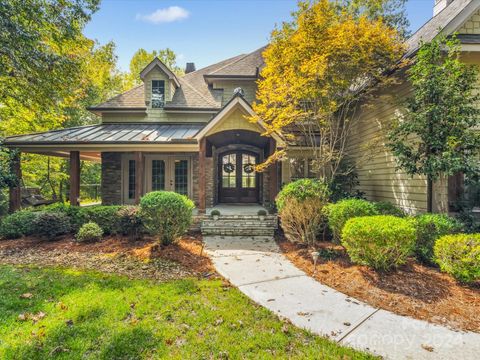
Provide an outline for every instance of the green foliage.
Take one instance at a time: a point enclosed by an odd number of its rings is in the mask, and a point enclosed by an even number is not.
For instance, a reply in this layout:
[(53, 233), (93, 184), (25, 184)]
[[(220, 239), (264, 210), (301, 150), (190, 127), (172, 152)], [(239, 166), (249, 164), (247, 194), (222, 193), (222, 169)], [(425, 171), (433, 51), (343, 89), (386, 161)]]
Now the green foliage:
[(211, 211), (210, 214), (212, 216), (220, 216), (221, 214), (219, 210), (217, 209), (215, 209)]
[(49, 240), (53, 240), (59, 236), (69, 233), (71, 230), (71, 226), (69, 217), (66, 214), (58, 212), (39, 212), (33, 223), (34, 230), (34, 234), (38, 236)]
[(131, 239), (135, 240), (139, 238), (143, 230), (143, 223), (140, 215), (140, 211), (139, 207), (135, 206), (126, 206), (118, 209), (118, 228), (119, 232), (123, 235), (129, 236)]
[(192, 212), (194, 208), (194, 203), (187, 197), (174, 192), (162, 191), (151, 192), (142, 197), (140, 202), (141, 216), (143, 222), (147, 230), (158, 237), (163, 245), (167, 245), (173, 243), (183, 234), (187, 231), (192, 222)]
[(177, 56), (174, 51), (169, 48), (162, 49), (158, 51), (154, 50), (150, 52), (142, 48), (140, 48), (135, 52), (130, 61), (129, 67), (130, 73), (130, 79), (135, 86), (142, 83), (140, 76), (141, 71), (152, 61), (157, 57), (167, 66), (170, 70), (179, 75), (183, 75), (184, 72), (183, 69), (178, 66), (176, 62)]
[(427, 264), (434, 264), (433, 255), (433, 248), (436, 240), (443, 236), (458, 233), (462, 231), (463, 227), (460, 222), (453, 218), (443, 214), (421, 214), (423, 215), (415, 216), (414, 223), (417, 233), (417, 240), (415, 250), (415, 254), (418, 259), (419, 260)]
[(336, 202), (342, 199), (351, 198), (356, 198), (360, 199), (364, 197), (364, 192), (357, 189), (360, 184), (358, 178), (358, 174), (355, 167), (355, 163), (348, 158), (343, 158), (339, 165), (339, 168), (329, 183), (329, 187), (331, 194), (330, 198), (331, 202)]
[[(0, 265), (0, 332), (2, 336), (0, 358), (5, 360), (24, 359), (132, 359), (162, 358), (167, 359), (223, 359), (228, 355), (228, 359), (319, 359), (319, 354), (326, 359), (375, 359), (374, 356), (347, 348), (325, 338), (314, 335), (282, 321), (268, 310), (253, 304), (251, 300), (234, 287), (225, 287), (221, 280), (209, 280), (187, 279), (163, 282), (129, 278), (95, 272), (59, 268), (19, 267)], [(41, 311), (47, 313), (45, 317), (35, 321), (18, 321), (19, 314), (26, 313), (36, 314)], [(42, 330), (41, 347), (31, 336)], [(32, 293), (33, 297), (29, 299), (20, 299), (19, 294)]]
[(441, 270), (451, 275), (461, 282), (469, 283), (480, 280), (480, 234), (459, 234), (455, 235), (447, 235), (440, 238), (436, 241), (434, 248), (434, 255), (436, 263), (439, 265)]
[(384, 202), (375, 202), (374, 205), (376, 210), (379, 215), (390, 215), (400, 217), (405, 217), (407, 214), (401, 209), (397, 207), (391, 203), (386, 201)]
[(379, 214), (374, 204), (365, 200), (359, 199), (346, 199), (333, 204), (329, 204), (325, 210), (325, 215), (327, 216), (329, 228), (332, 232), (335, 242), (340, 242), (342, 231), (344, 226), (349, 219), (356, 217), (377, 215)]
[(281, 212), (282, 209), (286, 204), (289, 199), (295, 199), (301, 201), (311, 198), (320, 200), (324, 202), (329, 199), (330, 193), (327, 185), (321, 181), (317, 179), (312, 179), (307, 178), (303, 179), (299, 179), (295, 181), (289, 183), (283, 187), (279, 193), (276, 198), (276, 205), (279, 212)]
[(38, 214), (27, 210), (21, 210), (7, 216), (2, 219), (0, 226), (0, 238), (5, 239), (13, 239), (18, 238), (22, 236), (27, 236), (33, 234), (34, 230), (34, 222)]
[[(406, 111), (399, 119), (389, 134), (389, 142), (388, 146), (396, 158), (400, 168), (410, 175), (423, 175), (427, 177), (430, 187), (432, 182), (443, 175), (451, 175), (462, 172), (470, 179), (478, 179), (480, 172), (478, 157), (480, 150), (480, 134), (476, 129), (480, 123), (480, 111), (477, 105), (479, 99), (477, 85), (478, 70), (475, 66), (466, 64), (460, 59), (461, 51), (460, 42), (454, 38), (440, 38), (422, 45), (416, 56), (415, 64), (407, 71), (414, 95), (407, 100)], [(432, 209), (432, 196), (428, 197), (428, 208)]]
[(369, 266), (377, 270), (386, 271), (405, 263), (408, 257), (411, 253), (415, 245), (416, 235), (415, 229), (411, 221), (393, 216), (379, 215), (375, 216), (358, 217), (348, 220), (343, 229), (341, 242), (353, 262), (359, 264)]
[(76, 235), (76, 240), (79, 242), (96, 242), (101, 240), (103, 235), (103, 231), (99, 225), (93, 222), (88, 222), (81, 226), (77, 234)]

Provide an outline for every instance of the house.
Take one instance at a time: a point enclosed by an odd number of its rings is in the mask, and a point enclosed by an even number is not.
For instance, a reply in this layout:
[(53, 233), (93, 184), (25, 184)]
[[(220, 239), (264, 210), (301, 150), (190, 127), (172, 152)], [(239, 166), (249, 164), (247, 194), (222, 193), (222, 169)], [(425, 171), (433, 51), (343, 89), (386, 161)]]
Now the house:
[[(192, 63), (187, 64), (184, 77), (174, 74), (158, 59), (153, 60), (141, 73), (142, 84), (103, 103), (88, 109), (101, 117), (101, 124), (9, 137), (5, 143), (10, 147), (26, 152), (70, 158), (70, 203), (79, 204), (80, 159), (102, 162), (102, 203), (107, 204), (136, 204), (144, 193), (157, 190), (171, 190), (188, 196), (193, 199), (200, 213), (217, 204), (226, 203), (258, 203), (266, 206), (273, 202), (281, 186), (292, 178), (310, 176), (308, 157), (288, 146), (289, 159), (272, 165), (263, 173), (256, 172), (254, 165), (261, 162), (275, 151), (287, 147), (283, 138), (276, 133), (265, 137), (262, 122), (252, 122), (247, 118), (254, 113), (250, 104), (255, 101), (256, 86), (263, 64), (263, 47), (251, 53), (240, 55), (197, 70)], [(411, 178), (401, 172), (395, 171), (395, 161), (384, 146), (379, 146), (368, 163), (356, 162), (361, 189), (369, 199), (390, 201), (412, 212), (423, 211), (426, 207), (426, 180), (420, 177)], [(480, 63), (480, 0), (436, 0), (434, 17), (408, 40), (408, 56), (414, 56), (421, 40), (428, 41), (441, 33), (451, 34), (457, 31), (462, 42), (465, 62)], [(380, 100), (364, 110), (357, 128), (352, 132), (349, 144), (353, 153), (361, 154), (364, 145), (374, 136), (382, 138), (385, 125), (397, 112), (409, 91), (408, 83), (404, 81), (389, 90), (395, 97), (387, 101)], [(458, 192), (460, 179), (456, 177), (435, 184), (436, 211), (448, 211), (448, 204)], [(21, 192), (16, 188), (11, 191), (11, 208), (19, 208)], [(14, 170), (20, 175), (20, 160)]]

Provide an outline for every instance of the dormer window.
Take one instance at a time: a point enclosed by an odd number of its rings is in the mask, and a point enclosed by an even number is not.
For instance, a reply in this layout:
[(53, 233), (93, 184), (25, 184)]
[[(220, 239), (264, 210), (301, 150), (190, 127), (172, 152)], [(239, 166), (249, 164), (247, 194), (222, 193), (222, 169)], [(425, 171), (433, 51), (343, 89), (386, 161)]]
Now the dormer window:
[(152, 108), (163, 108), (165, 104), (165, 81), (163, 80), (152, 80), (152, 89), (151, 100)]

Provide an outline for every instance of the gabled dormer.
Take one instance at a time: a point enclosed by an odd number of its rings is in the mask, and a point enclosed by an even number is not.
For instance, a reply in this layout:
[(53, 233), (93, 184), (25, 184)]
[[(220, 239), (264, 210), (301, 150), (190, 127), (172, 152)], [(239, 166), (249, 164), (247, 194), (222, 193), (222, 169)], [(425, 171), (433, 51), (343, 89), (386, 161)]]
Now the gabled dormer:
[(166, 103), (171, 101), (176, 89), (180, 87), (180, 82), (174, 73), (159, 59), (155, 58), (152, 62), (145, 67), (140, 74), (140, 78), (144, 83), (144, 88), (145, 104), (147, 108), (147, 112), (160, 112), (164, 111)]

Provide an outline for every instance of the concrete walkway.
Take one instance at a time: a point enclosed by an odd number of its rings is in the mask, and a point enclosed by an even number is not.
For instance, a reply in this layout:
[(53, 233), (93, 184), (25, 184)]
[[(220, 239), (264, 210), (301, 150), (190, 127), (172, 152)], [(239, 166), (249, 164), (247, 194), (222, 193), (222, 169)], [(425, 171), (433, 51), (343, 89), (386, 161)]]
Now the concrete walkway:
[(270, 238), (260, 238), (208, 236), (204, 238), (207, 251), (219, 273), (226, 278), (254, 301), (281, 316), (289, 319), (293, 324), (352, 347), (391, 359), (480, 359), (480, 334), (453, 331), (447, 328), (411, 318), (397, 315), (390, 312), (372, 307), (322, 284), (313, 279), (297, 268), (283, 256), (276, 243)]

